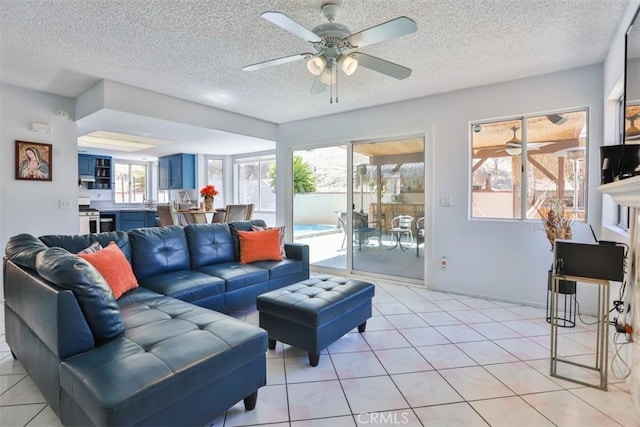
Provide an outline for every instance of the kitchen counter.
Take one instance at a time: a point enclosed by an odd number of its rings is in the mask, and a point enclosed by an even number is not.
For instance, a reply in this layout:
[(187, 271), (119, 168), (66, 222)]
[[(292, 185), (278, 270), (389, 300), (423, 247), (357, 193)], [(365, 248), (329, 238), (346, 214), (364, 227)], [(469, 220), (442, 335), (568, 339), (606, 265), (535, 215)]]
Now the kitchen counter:
[(103, 223), (108, 223), (110, 218), (114, 230), (119, 231), (127, 231), (134, 228), (151, 227), (156, 226), (156, 208), (138, 208), (132, 207), (130, 208), (112, 208), (100, 209), (101, 225), (101, 231), (105, 231), (102, 226)]

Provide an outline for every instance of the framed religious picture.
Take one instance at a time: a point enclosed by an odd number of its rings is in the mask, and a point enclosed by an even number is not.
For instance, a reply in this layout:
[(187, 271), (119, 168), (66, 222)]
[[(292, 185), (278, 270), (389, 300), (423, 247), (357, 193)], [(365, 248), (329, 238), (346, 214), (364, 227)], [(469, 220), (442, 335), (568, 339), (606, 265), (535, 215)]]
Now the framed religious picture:
[(52, 144), (21, 141), (15, 141), (15, 180), (52, 181)]

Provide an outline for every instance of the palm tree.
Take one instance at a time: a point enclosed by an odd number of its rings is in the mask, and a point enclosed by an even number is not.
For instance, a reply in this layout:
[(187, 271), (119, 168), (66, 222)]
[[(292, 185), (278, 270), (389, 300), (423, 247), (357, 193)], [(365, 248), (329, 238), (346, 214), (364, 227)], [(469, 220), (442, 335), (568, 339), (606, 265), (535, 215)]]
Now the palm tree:
[[(294, 193), (301, 193), (314, 192), (316, 183), (313, 171), (310, 165), (303, 160), (301, 156), (294, 156), (293, 163), (293, 184)], [(276, 166), (273, 162), (267, 176), (270, 180), (269, 185), (275, 192), (276, 180)]]

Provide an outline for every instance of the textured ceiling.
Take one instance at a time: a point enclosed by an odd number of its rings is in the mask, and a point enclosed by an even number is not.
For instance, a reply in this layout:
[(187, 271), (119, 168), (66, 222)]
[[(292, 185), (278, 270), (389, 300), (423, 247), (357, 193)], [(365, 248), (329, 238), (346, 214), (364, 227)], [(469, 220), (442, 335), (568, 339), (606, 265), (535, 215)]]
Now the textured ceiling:
[(395, 39), (365, 47), (360, 51), (412, 68), (414, 73), (406, 80), (398, 80), (361, 67), (349, 78), (341, 78), (339, 104), (329, 104), (329, 93), (314, 95), (309, 92), (313, 80), (303, 60), (253, 72), (242, 71), (244, 65), (311, 50), (307, 43), (260, 17), (261, 12), (269, 10), (282, 12), (309, 29), (326, 22), (320, 10), (322, 2), (305, 0), (149, 1), (116, 0), (106, 1), (35, 1), (1, 0), (0, 78), (3, 82), (75, 98), (102, 78), (279, 123), (551, 72), (602, 62), (628, 4), (627, 0), (340, 0), (341, 11), (336, 21), (356, 32), (404, 14), (417, 22), (418, 32)]

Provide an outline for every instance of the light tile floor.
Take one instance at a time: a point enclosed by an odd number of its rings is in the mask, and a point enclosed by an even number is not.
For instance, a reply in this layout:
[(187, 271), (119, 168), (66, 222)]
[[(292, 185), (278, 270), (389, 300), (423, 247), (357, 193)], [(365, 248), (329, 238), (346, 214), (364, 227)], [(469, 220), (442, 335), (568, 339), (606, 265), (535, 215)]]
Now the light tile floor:
[[(213, 421), (214, 426), (264, 425), (297, 427), (316, 426), (334, 427), (366, 425), (430, 426), (640, 426), (640, 417), (635, 409), (626, 383), (610, 370), (608, 392), (549, 376), (549, 327), (542, 309), (421, 289), (379, 281), (376, 285), (373, 317), (368, 321), (366, 333), (360, 334), (355, 329), (323, 351), (318, 367), (310, 367), (305, 353), (282, 343), (267, 353), (268, 383), (260, 391), (255, 411), (245, 411), (241, 402)], [(56, 426), (60, 423), (19, 363), (13, 360), (4, 339), (0, 339), (0, 426)], [(560, 330), (560, 356), (593, 364), (591, 343), (595, 343), (595, 326), (579, 322), (575, 328)], [(232, 315), (249, 323), (258, 325), (258, 315), (254, 307)], [(573, 367), (562, 373), (595, 382), (594, 373)], [(623, 368), (616, 363), (614, 371), (621, 372)], [(4, 322), (0, 324), (0, 331), (4, 337)], [(588, 324), (595, 319), (582, 316)], [(611, 348), (610, 366), (615, 348)]]

